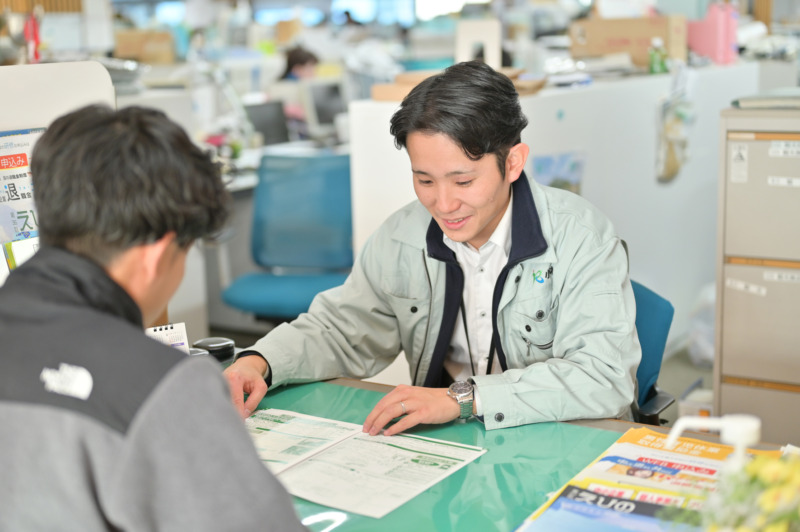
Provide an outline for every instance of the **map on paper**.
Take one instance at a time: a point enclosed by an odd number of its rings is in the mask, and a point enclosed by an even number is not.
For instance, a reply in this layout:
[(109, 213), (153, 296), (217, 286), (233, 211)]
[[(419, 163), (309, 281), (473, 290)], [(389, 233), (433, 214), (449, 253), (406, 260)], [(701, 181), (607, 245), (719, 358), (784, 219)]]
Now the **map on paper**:
[(382, 517), (487, 452), (482, 448), (413, 435), (399, 434), (391, 437), (365, 435), (360, 425), (311, 416), (283, 410), (269, 409), (255, 412), (247, 421), (247, 425), (262, 461), (283, 483), (291, 494), (316, 503), (373, 518)]

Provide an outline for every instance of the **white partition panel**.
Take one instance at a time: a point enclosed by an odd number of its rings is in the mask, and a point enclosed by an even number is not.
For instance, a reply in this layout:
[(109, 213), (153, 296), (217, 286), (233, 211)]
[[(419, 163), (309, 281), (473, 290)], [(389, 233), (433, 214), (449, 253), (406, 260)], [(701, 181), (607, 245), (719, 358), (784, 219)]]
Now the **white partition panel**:
[(47, 126), (56, 118), (68, 112), (92, 103), (102, 103), (115, 107), (115, 93), (109, 73), (103, 65), (95, 61), (80, 61), (76, 62), (5, 66), (0, 68), (0, 100), (3, 104), (3, 112), (0, 118), (0, 130), (22, 129)]

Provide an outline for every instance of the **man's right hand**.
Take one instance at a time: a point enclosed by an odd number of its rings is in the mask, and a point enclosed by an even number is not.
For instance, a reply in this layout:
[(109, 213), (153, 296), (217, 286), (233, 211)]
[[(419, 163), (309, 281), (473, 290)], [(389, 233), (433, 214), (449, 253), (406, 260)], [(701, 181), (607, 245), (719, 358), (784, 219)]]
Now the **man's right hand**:
[[(245, 356), (237, 360), (224, 371), (224, 375), (229, 385), (232, 401), (239, 414), (245, 419), (250, 416), (266, 393), (268, 388), (264, 379), (268, 366), (266, 360), (259, 356)], [(244, 401), (244, 394), (249, 394), (247, 401)]]

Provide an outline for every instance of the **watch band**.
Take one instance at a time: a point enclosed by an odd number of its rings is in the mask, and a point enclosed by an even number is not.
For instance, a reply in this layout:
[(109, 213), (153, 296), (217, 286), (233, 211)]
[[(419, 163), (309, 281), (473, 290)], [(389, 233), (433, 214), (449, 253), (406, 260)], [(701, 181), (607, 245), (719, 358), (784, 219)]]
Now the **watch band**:
[(463, 402), (459, 401), (460, 411), (460, 419), (466, 419), (471, 417), (473, 413), (473, 400), (467, 400)]

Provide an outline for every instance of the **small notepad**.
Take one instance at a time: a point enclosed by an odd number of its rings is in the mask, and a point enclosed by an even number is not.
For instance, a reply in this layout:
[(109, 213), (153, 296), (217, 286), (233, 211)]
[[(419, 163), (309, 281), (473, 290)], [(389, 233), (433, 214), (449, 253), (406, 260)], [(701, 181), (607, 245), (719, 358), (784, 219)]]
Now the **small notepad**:
[(150, 337), (155, 339), (165, 344), (180, 350), (189, 355), (189, 345), (185, 325), (185, 323), (181, 322), (179, 323), (169, 324), (145, 329), (145, 333)]

